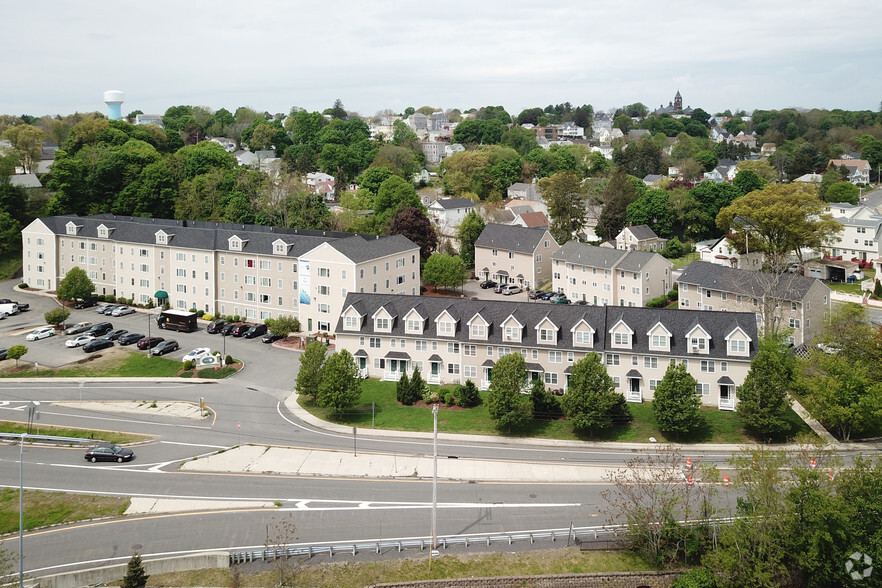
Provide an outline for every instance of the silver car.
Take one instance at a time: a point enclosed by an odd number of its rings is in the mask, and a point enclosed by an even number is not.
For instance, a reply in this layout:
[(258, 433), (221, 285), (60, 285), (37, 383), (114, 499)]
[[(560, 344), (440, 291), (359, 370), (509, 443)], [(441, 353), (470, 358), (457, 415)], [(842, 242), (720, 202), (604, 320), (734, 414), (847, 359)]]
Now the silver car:
[(134, 313), (135, 311), (134, 309), (128, 306), (121, 306), (116, 308), (111, 312), (111, 316), (116, 316), (114, 317), (122, 316)]

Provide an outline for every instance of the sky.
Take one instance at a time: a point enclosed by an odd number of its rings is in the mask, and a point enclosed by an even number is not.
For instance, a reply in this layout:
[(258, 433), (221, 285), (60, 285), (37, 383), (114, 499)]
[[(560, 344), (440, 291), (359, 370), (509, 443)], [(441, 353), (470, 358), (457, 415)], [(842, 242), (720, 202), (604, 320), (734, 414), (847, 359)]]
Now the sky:
[(0, 114), (60, 115), (98, 110), (106, 113), (104, 90), (125, 91), (123, 114), (136, 110), (161, 114), (170, 106), (185, 104), (233, 111), (241, 105), (272, 113), (288, 113), (293, 106), (322, 111), (339, 98), (347, 109), (368, 117), (386, 108), (401, 113), (407, 106), (463, 109), (502, 104), (513, 116), (526, 108), (569, 102), (574, 106), (591, 103), (597, 112), (640, 101), (651, 109), (668, 104), (679, 89), (685, 105), (713, 113), (728, 109), (835, 108), (878, 111), (882, 100), (882, 17), (877, 0), (853, 0), (844, 6), (829, 0), (792, 0), (724, 2), (716, 0), (553, 0), (452, 0), (436, 3), (395, 0), (249, 1), (213, 0), (154, 0), (141, 4), (100, 0), (42, 0), (10, 3), (3, 8), (4, 56), (0, 65)]

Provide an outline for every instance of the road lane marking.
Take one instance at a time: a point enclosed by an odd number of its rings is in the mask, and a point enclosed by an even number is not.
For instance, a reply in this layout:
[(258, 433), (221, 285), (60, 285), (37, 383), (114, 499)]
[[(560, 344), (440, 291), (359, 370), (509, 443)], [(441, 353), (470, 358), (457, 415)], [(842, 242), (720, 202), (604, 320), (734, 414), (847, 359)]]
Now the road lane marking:
[(223, 446), (203, 444), (198, 444), (181, 442), (163, 441), (159, 441), (159, 443), (164, 444), (180, 445), (194, 447), (204, 447), (208, 448), (229, 450), (231, 446)]

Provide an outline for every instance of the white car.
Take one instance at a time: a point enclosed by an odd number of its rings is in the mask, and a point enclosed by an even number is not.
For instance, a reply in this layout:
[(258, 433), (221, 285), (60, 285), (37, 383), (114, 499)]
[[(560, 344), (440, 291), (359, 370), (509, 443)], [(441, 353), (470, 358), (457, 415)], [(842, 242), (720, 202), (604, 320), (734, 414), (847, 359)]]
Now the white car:
[(122, 306), (115, 309), (111, 312), (111, 316), (115, 316), (116, 317), (134, 313), (136, 311), (132, 308), (127, 306)]
[(86, 344), (94, 339), (94, 337), (90, 335), (81, 335), (69, 339), (65, 342), (65, 346), (73, 348), (81, 346)]
[(196, 348), (189, 352), (182, 358), (182, 362), (192, 361), (197, 363), (201, 358), (209, 356), (210, 352), (210, 348), (205, 347), (203, 348)]
[(26, 341), (35, 341), (41, 339), (50, 337), (55, 335), (55, 329), (50, 327), (45, 327), (34, 330), (26, 336)]

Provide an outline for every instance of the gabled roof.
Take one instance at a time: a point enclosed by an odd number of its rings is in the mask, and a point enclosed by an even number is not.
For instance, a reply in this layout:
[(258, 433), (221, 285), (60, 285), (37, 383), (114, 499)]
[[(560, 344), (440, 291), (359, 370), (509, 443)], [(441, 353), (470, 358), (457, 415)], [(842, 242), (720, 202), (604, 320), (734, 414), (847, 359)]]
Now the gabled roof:
[(465, 198), (444, 198), (435, 201), (430, 207), (435, 207), (436, 205), (446, 210), (451, 210), (463, 208), (474, 208), (475, 203), (471, 199)]
[(643, 225), (638, 225), (626, 227), (622, 230), (628, 230), (640, 241), (652, 239), (657, 239), (658, 237), (654, 232), (648, 225), (642, 224)]
[(663, 260), (671, 267), (673, 267), (673, 263), (665, 259), (657, 253), (645, 251), (631, 250), (617, 264), (616, 269), (639, 272), (650, 262), (657, 259)]
[[(532, 254), (543, 240), (547, 232), (546, 228), (532, 228), (491, 223), (486, 225), (480, 236), (475, 242), (475, 246)], [(554, 240), (549, 234), (549, 239)]]
[[(695, 261), (684, 268), (677, 282), (691, 284), (706, 288), (756, 297), (761, 296), (763, 292), (772, 286), (776, 278), (773, 274), (735, 269), (707, 262)], [(785, 273), (778, 278), (778, 283), (772, 295), (777, 298), (790, 301), (800, 301), (806, 296), (809, 290), (818, 280), (796, 274)]]
[(525, 212), (520, 214), (520, 217), (527, 227), (531, 228), (546, 227), (550, 224), (546, 216), (543, 212), (539, 211), (540, 212)]
[[(499, 325), (513, 315), (523, 327), (521, 341), (517, 343), (503, 341), (504, 329), (489, 329), (486, 344), (508, 346), (547, 346), (547, 342), (539, 343), (535, 326), (547, 318), (559, 327), (562, 335), (556, 345), (560, 348), (572, 348), (573, 328), (584, 321), (599, 336), (594, 349), (613, 351), (609, 329), (621, 318), (634, 333), (630, 352), (659, 355), (686, 356), (692, 353), (687, 347), (686, 333), (700, 321), (701, 326), (711, 335), (707, 358), (728, 358), (725, 337), (736, 327), (742, 329), (751, 340), (748, 357), (756, 353), (757, 325), (755, 314), (740, 312), (711, 312), (695, 310), (673, 310), (636, 307), (591, 307), (541, 304), (500, 300), (479, 300), (461, 299), (454, 304), (458, 317), (472, 317), (478, 312), (493, 325)], [(395, 321), (390, 336), (429, 338), (437, 337), (437, 324), (435, 320), (439, 315), (454, 308), (448, 298), (386, 294), (349, 293), (344, 304), (344, 309), (359, 300), (370, 314), (381, 306), (394, 306), (399, 316), (404, 315), (416, 304), (422, 305), (429, 319), (427, 329), (419, 335), (408, 334), (402, 321)], [(648, 332), (660, 322), (672, 335), (669, 351), (650, 350)], [(344, 330), (341, 316), (335, 330), (339, 336), (352, 335), (370, 335), (375, 333), (373, 321), (366, 321), (358, 332)], [(451, 335), (444, 335), (442, 339), (467, 343), (472, 342), (468, 329), (459, 328)]]
[(612, 269), (628, 254), (624, 251), (591, 245), (584, 243), (580, 243), (573, 241), (568, 241), (557, 251), (552, 254), (552, 259), (558, 259), (573, 264), (606, 269)]

